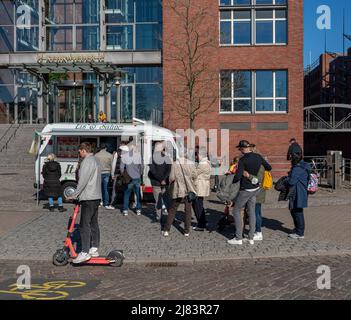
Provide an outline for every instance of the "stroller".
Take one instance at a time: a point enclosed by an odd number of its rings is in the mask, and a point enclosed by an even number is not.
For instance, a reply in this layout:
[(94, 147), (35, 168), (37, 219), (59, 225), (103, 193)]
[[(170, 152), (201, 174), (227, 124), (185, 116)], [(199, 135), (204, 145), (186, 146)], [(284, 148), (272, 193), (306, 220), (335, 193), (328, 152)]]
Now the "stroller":
[(234, 174), (225, 175), (220, 182), (217, 194), (218, 199), (224, 202), (225, 206), (224, 213), (222, 217), (218, 223), (218, 231), (223, 231), (225, 227), (234, 223), (234, 219), (232, 215), (230, 215), (230, 207), (233, 200), (238, 194), (240, 190), (240, 182), (234, 183), (233, 184)]

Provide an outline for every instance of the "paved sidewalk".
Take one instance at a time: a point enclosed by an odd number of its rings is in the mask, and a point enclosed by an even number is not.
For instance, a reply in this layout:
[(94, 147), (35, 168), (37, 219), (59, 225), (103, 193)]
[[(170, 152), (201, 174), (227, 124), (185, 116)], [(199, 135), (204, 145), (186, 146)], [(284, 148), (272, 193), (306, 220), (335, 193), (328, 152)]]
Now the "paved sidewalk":
[[(201, 261), (267, 257), (281, 257), (351, 253), (351, 212), (346, 202), (351, 202), (350, 190), (345, 190), (335, 193), (321, 189), (317, 194), (310, 197), (310, 208), (306, 210), (306, 239), (302, 241), (287, 240), (287, 233), (292, 227), (292, 220), (286, 207), (287, 203), (277, 203), (278, 194), (273, 190), (268, 193), (267, 202), (264, 206), (264, 242), (256, 242), (254, 246), (247, 244), (238, 247), (229, 245), (225, 242), (234, 236), (234, 226), (229, 226), (221, 233), (216, 231), (217, 222), (221, 217), (223, 206), (213, 193), (205, 204), (212, 232), (192, 232), (187, 239), (182, 234), (183, 220), (182, 205), (177, 216), (176, 227), (172, 228), (170, 238), (161, 237), (160, 225), (152, 223), (153, 204), (145, 204), (143, 215), (139, 217), (132, 213), (127, 217), (122, 216), (119, 210), (111, 211), (100, 209), (101, 243), (101, 253), (107, 253), (114, 249), (123, 249), (127, 258), (125, 262), (167, 262), (171, 261), (190, 263)], [(31, 170), (25, 169), (19, 172), (9, 172), (1, 176), (0, 197), (0, 218), (2, 222), (0, 229), (0, 259), (28, 259), (51, 260), (53, 253), (61, 247), (65, 236), (68, 219), (73, 207), (69, 204), (70, 212), (65, 213), (53, 212), (43, 209), (44, 201), (37, 208), (33, 195), (33, 174)]]
[[(307, 229), (305, 241), (299, 241), (288, 239), (287, 234), (292, 227), (291, 217), (287, 209), (264, 209), (264, 242), (257, 242), (252, 246), (247, 243), (241, 246), (231, 246), (225, 242), (234, 236), (234, 226), (228, 226), (221, 234), (216, 230), (217, 224), (224, 206), (213, 201), (206, 202), (209, 222), (212, 232), (191, 232), (189, 239), (182, 235), (184, 213), (178, 211), (176, 223), (172, 228), (169, 239), (162, 236), (159, 223), (152, 223), (153, 209), (152, 204), (145, 208), (141, 217), (132, 212), (126, 217), (122, 216), (119, 210), (109, 211), (104, 209), (100, 209), (101, 246), (100, 253), (107, 253), (114, 249), (123, 249), (126, 256), (126, 262), (168, 262), (191, 263), (199, 261), (268, 257), (284, 257), (335, 254), (351, 253), (351, 235), (349, 231), (351, 222), (350, 211), (348, 206), (312, 208), (306, 211), (306, 221)], [(43, 209), (31, 219), (6, 233), (0, 237), (0, 259), (28, 259), (51, 260), (53, 253), (61, 247), (65, 236), (68, 219), (74, 207), (70, 206), (70, 212), (62, 213), (57, 212), (51, 213)]]

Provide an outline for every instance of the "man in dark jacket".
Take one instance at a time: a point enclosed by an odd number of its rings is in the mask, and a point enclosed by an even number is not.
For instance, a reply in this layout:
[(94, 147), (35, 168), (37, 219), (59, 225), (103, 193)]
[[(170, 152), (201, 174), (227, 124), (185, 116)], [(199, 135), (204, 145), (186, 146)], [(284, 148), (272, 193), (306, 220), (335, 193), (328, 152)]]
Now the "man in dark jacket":
[(250, 231), (249, 232), (249, 240), (250, 244), (254, 244), (254, 236), (256, 224), (256, 215), (255, 213), (256, 197), (260, 190), (260, 186), (257, 179), (250, 180), (249, 178), (244, 176), (244, 170), (250, 175), (258, 177), (257, 176), (262, 165), (266, 171), (271, 171), (272, 167), (268, 163), (262, 156), (252, 151), (250, 142), (242, 140), (237, 147), (243, 155), (239, 160), (238, 169), (232, 183), (240, 182), (240, 190), (239, 194), (235, 200), (235, 203), (233, 213), (236, 229), (236, 237), (228, 241), (229, 244), (242, 244), (243, 234), (242, 218), (240, 212), (241, 208), (247, 206), (249, 218)]
[(292, 155), (294, 154), (298, 155), (303, 156), (303, 152), (301, 147), (300, 146), (297, 142), (295, 138), (292, 138), (289, 143), (291, 143), (290, 144), (287, 155), (287, 160), (290, 161), (292, 160)]
[(167, 198), (167, 187), (169, 183), (169, 177), (171, 170), (172, 165), (171, 163), (171, 159), (164, 154), (164, 147), (162, 142), (155, 143), (155, 147), (152, 160), (152, 164), (149, 165), (149, 176), (153, 189), (153, 193), (155, 201), (155, 210), (156, 212), (155, 221), (160, 221), (162, 216), (162, 210), (166, 210), (169, 202)]

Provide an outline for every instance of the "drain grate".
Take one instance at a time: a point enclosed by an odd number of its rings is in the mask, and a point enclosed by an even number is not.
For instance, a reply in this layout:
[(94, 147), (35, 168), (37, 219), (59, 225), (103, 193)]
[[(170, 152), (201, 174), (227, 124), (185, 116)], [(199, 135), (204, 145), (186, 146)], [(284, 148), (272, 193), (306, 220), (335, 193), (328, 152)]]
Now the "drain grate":
[(146, 264), (146, 267), (177, 267), (178, 265), (178, 263), (176, 262), (151, 262)]

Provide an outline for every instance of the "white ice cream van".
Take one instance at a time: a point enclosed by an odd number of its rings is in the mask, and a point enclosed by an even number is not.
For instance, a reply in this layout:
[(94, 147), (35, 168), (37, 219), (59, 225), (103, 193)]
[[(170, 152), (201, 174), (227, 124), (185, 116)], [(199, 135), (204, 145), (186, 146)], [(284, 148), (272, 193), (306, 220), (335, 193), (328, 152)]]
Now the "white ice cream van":
[(32, 146), (36, 145), (35, 178), (35, 182), (34, 186), (38, 193), (42, 189), (43, 183), (42, 169), (47, 157), (48, 153), (54, 153), (61, 166), (62, 175), (61, 180), (64, 199), (76, 188), (77, 184), (75, 172), (78, 164), (78, 148), (81, 142), (91, 142), (94, 151), (98, 150), (101, 144), (107, 144), (110, 152), (116, 150), (122, 141), (129, 141), (132, 139), (138, 149), (141, 153), (144, 166), (142, 193), (146, 196), (152, 194), (152, 187), (148, 175), (149, 165), (154, 144), (158, 141), (164, 141), (167, 153), (171, 158), (175, 159), (178, 150), (175, 133), (169, 130), (134, 118), (133, 124), (107, 123), (66, 123), (48, 124), (44, 128), (36, 137), (36, 143), (34, 141)]

